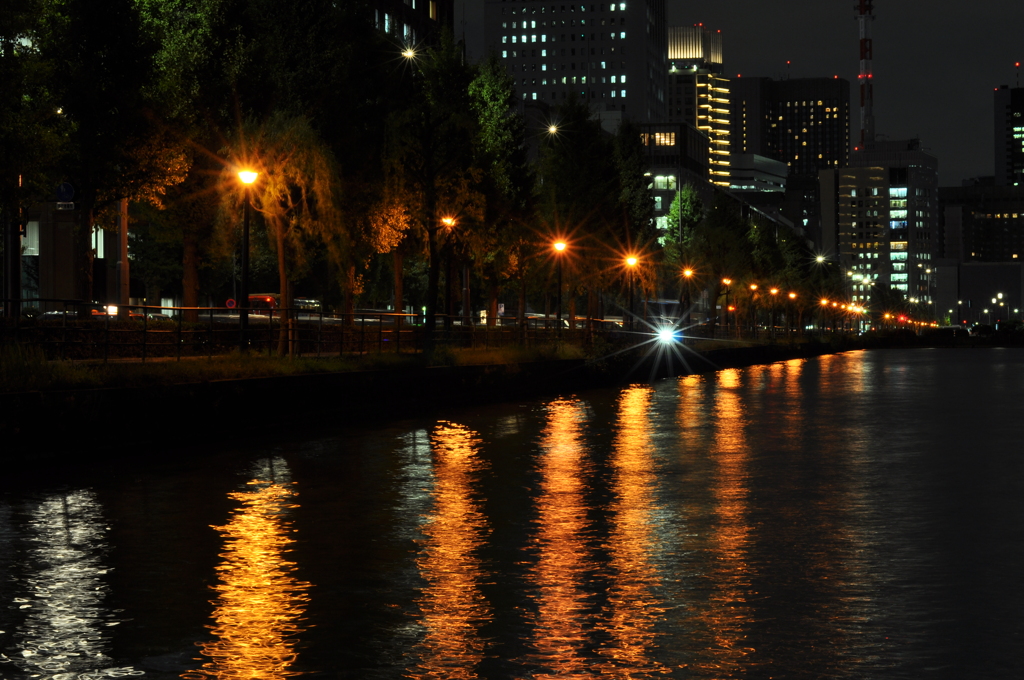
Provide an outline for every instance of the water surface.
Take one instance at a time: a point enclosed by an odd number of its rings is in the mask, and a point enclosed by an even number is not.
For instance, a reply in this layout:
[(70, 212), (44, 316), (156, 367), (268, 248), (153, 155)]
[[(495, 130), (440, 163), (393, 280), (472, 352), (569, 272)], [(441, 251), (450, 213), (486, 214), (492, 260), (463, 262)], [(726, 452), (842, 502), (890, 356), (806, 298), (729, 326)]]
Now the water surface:
[(371, 429), (348, 429), (224, 447), (137, 453), (129, 463), (97, 465), (69, 476), (55, 470), (0, 483), (0, 675), (4, 678), (434, 678), (1014, 678), (1023, 677), (1024, 466), (1021, 443), (1024, 352), (994, 349), (855, 352), (476, 409), (453, 410), (444, 420), (413, 420)]

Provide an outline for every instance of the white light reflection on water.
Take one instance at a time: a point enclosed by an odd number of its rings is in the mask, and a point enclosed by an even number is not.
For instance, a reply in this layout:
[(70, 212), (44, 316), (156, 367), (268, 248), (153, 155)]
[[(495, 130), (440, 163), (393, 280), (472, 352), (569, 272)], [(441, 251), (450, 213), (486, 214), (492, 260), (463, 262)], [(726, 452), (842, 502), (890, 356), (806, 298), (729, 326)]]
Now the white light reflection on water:
[(110, 628), (124, 622), (105, 606), (109, 588), (104, 579), (109, 570), (105, 563), (107, 525), (94, 493), (90, 490), (78, 490), (66, 493), (50, 495), (27, 509), (28, 520), (23, 538), (27, 548), (25, 557), (26, 575), (18, 584), (19, 595), (12, 604), (26, 616), (13, 634), (14, 649), (3, 659), (30, 677), (54, 680), (88, 679), (143, 675), (143, 671), (128, 667), (115, 667), (109, 654)]
[(290, 513), (299, 506), (293, 501), (296, 495), (287, 465), (281, 457), (259, 462), (244, 491), (230, 493), (229, 497), (241, 503), (241, 507), (234, 511), (225, 525), (214, 527), (224, 539), (223, 563), (217, 568), (220, 583), (213, 587), (217, 593), (210, 628), (215, 638), (200, 645), (202, 654), (210, 659), (199, 669), (181, 674), (187, 680), (214, 678), (221, 680), (277, 680), (299, 674), (293, 670), (298, 635), (304, 630), (302, 623), (308, 600), (306, 593), (310, 585), (295, 578), (296, 564), (285, 557), (294, 541)]

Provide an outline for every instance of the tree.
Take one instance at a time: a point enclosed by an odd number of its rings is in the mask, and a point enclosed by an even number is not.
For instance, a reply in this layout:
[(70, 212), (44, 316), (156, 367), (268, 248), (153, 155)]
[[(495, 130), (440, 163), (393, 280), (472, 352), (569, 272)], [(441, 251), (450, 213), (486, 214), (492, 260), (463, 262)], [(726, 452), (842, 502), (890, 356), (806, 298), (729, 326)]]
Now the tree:
[[(620, 200), (622, 193), (619, 171), (615, 164), (613, 140), (590, 115), (590, 110), (586, 103), (573, 96), (555, 111), (556, 129), (543, 140), (538, 168), (537, 203), (540, 220), (544, 226), (546, 246), (558, 238), (565, 238), (571, 246), (565, 260), (576, 265), (563, 269), (567, 289), (573, 291), (586, 290), (589, 298), (588, 316), (593, 315), (597, 307), (598, 293), (614, 279), (621, 276), (620, 256), (632, 247), (632, 239)], [(575, 293), (569, 297), (569, 317), (574, 318)]]
[(695, 266), (709, 292), (711, 300), (716, 301), (721, 294), (723, 276), (738, 281), (751, 270), (752, 260), (750, 244), (747, 237), (749, 226), (740, 213), (739, 206), (734, 199), (722, 193), (718, 193), (712, 206), (705, 217), (694, 229), (690, 251)]
[[(667, 227), (663, 251), (669, 280), (682, 283), (679, 287), (680, 317), (688, 319), (688, 310), (692, 307), (691, 292), (691, 279), (693, 275), (691, 250), (693, 246), (695, 229), (704, 217), (704, 207), (703, 202), (692, 184), (687, 183), (681, 186), (674, 197), (666, 217)], [(684, 274), (684, 270), (691, 271), (688, 276)]]
[(226, 222), (233, 223), (242, 214), (244, 197), (236, 172), (239, 168), (251, 168), (260, 174), (250, 190), (253, 207), (262, 218), (277, 258), (281, 303), (285, 311), (282, 321), (279, 354), (283, 355), (288, 350), (292, 327), (293, 290), (292, 283), (307, 261), (312, 247), (323, 246), (340, 262), (350, 247), (349, 233), (343, 228), (336, 161), (331, 152), (304, 118), (275, 112), (266, 122), (251, 120), (242, 126), (229, 152), (234, 162), (225, 169), (223, 179)]
[[(152, 104), (144, 91), (152, 76), (156, 45), (144, 31), (138, 6), (131, 0), (108, 0), (99, 4), (82, 0), (44, 0), (44, 17), (39, 34), (40, 54), (53, 63), (53, 77), (49, 80), (70, 131), (63, 164), (67, 179), (76, 187), (79, 221), (75, 236), (78, 295), (87, 302), (93, 298), (91, 236), (97, 211), (134, 193), (151, 194), (149, 187), (171, 183), (182, 179), (180, 154), (166, 154), (158, 140), (161, 132), (152, 115)], [(161, 164), (170, 158), (173, 168)]]
[[(515, 109), (516, 98), (514, 81), (496, 54), (492, 54), (481, 66), (478, 75), (470, 84), (469, 92), (474, 112), (478, 119), (478, 136), (476, 142), (476, 164), (486, 170), (481, 187), (486, 206), (483, 228), (475, 254), (487, 286), (488, 307), (487, 322), (492, 326), (496, 323), (499, 287), (502, 281), (523, 276), (526, 271), (520, 266), (531, 240), (527, 224), (531, 206), (530, 195), (533, 179), (526, 162), (525, 151), (525, 121)], [(519, 310), (525, 314), (525, 299)]]
[(16, 316), (21, 292), (19, 235), (24, 208), (51, 195), (61, 143), (68, 130), (66, 120), (59, 112), (59, 105), (49, 84), (53, 69), (53, 63), (42, 56), (38, 48), (40, 21), (44, 5), (43, 0), (8, 0), (0, 14), (0, 110), (0, 219), (4, 236), (3, 246), (5, 274), (2, 297), (11, 299), (13, 303), (4, 305), (6, 315)]
[(410, 209), (417, 229), (422, 233), (428, 262), (428, 278), (426, 308), (426, 332), (428, 347), (432, 342), (437, 308), (442, 250), (456, 226), (463, 229), (481, 221), (483, 202), (479, 189), (483, 172), (474, 164), (474, 145), (478, 123), (469, 96), (469, 85), (473, 78), (473, 69), (465, 63), (449, 32), (444, 31), (439, 46), (429, 49), (419, 60), (410, 98), (402, 109), (393, 113), (388, 120), (387, 170), (409, 196), (415, 197)]

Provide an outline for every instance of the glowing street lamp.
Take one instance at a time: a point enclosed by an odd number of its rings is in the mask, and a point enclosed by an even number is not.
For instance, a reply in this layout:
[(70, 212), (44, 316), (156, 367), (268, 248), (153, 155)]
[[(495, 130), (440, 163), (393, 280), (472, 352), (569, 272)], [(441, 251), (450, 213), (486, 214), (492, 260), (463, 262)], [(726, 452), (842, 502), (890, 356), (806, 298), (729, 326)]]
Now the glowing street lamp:
[(239, 170), (238, 176), (243, 186), (244, 195), (242, 243), (241, 248), (241, 278), (239, 294), (240, 336), (240, 350), (245, 351), (250, 303), (249, 298), (249, 242), (250, 222), (251, 186), (258, 177), (258, 173), (250, 170)]

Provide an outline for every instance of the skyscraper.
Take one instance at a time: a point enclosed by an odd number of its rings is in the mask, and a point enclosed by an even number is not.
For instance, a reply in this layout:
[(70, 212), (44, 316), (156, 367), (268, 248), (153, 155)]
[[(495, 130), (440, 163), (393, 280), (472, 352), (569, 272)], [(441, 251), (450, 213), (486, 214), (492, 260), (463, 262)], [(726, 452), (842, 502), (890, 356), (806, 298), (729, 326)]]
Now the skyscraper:
[(811, 78), (780, 80), (744, 77), (732, 80), (732, 150), (734, 154), (753, 154), (785, 163), (789, 169), (783, 211), (787, 218), (804, 230), (825, 253), (834, 252), (821, 228), (821, 203), (818, 180), (819, 171), (847, 167), (850, 155), (850, 83), (840, 78)]
[(626, 117), (641, 123), (662, 121), (664, 117), (664, 89), (666, 65), (665, 30), (665, 0), (630, 0), (626, 2), (553, 4), (537, 0), (486, 0), (484, 17), (486, 41), (489, 50), (498, 54), (514, 79), (520, 96), (526, 102), (543, 102), (553, 106), (562, 103), (573, 93), (588, 104), (607, 129), (612, 130)]
[(837, 223), (828, 221), (832, 211), (823, 211), (826, 227), (835, 228), (837, 250), (855, 302), (868, 302), (874, 286), (897, 290), (903, 298), (925, 303), (932, 302), (934, 294), (932, 270), (938, 249), (938, 160), (921, 149), (919, 139), (902, 141), (870, 142), (867, 149), (851, 154), (849, 168), (821, 172), (822, 196), (837, 196)]
[(668, 32), (668, 64), (667, 121), (674, 123), (687, 123), (707, 134), (709, 142), (709, 165), (710, 181), (721, 186), (729, 186), (730, 168), (730, 92), (728, 79), (722, 77), (723, 61), (722, 37), (720, 31), (712, 31), (700, 25), (684, 27), (669, 27)]
[(997, 186), (1024, 186), (1024, 88), (1010, 88), (1006, 85), (996, 89), (994, 95), (994, 134), (995, 178)]

